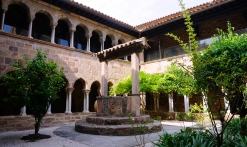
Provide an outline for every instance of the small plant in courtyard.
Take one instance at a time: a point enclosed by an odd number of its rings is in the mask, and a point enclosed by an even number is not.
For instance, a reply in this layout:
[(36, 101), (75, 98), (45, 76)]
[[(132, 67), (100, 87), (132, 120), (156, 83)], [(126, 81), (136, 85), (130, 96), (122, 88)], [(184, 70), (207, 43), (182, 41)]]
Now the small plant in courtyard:
[(48, 52), (42, 52), (41, 50), (37, 50), (36, 56), (31, 60), (25, 57), (25, 64), (20, 62), (16, 62), (13, 66), (13, 71), (9, 73), (4, 75), (2, 79), (2, 86), (8, 87), (8, 96), (5, 98), (5, 102), (11, 100), (17, 104), (21, 107), (25, 106), (30, 109), (35, 119), (35, 130), (34, 135), (30, 135), (26, 137), (23, 137), (23, 139), (41, 139), (46, 136), (38, 133), (42, 122), (42, 118), (43, 118), (52, 102), (54, 102), (58, 97), (57, 93), (64, 85), (64, 81), (63, 79), (64, 75), (63, 70), (58, 70), (57, 64), (53, 62), (46, 62)]

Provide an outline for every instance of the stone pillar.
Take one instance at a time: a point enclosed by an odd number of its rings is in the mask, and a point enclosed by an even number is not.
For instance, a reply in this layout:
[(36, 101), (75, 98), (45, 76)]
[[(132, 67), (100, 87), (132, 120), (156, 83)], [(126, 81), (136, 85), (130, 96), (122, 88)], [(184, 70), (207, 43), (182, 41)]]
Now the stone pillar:
[(47, 111), (47, 114), (52, 114), (51, 111), (51, 105), (50, 105)]
[(207, 102), (207, 98), (204, 92), (202, 92), (202, 99), (204, 110), (207, 110), (208, 108)]
[(125, 60), (127, 61), (128, 60), (128, 56), (125, 56), (124, 59)]
[(21, 109), (21, 111), (20, 115), (22, 116), (26, 116), (27, 115), (26, 112), (26, 107), (24, 105)]
[(132, 92), (131, 101), (131, 105), (130, 107), (132, 116), (140, 116), (140, 99), (139, 82), (139, 56), (138, 54), (140, 53), (134, 53), (131, 55), (132, 61), (131, 60), (132, 76)]
[(184, 104), (185, 112), (189, 112), (189, 99), (185, 94), (184, 96)]
[(101, 62), (101, 95), (104, 96), (108, 96), (108, 63), (106, 60), (105, 62)]
[(70, 47), (73, 48), (74, 48), (74, 32), (77, 30), (73, 29), (70, 29)]
[(6, 11), (7, 11), (8, 7), (4, 8), (2, 8), (3, 11), (1, 25), (1, 29), (3, 32), (4, 28), (4, 24)]
[(104, 47), (105, 37), (100, 37), (101, 47), (101, 51), (105, 50), (104, 49)]
[(140, 108), (141, 106), (140, 110), (143, 115), (145, 113), (146, 103), (146, 93), (144, 92), (140, 92)]
[(169, 99), (169, 112), (174, 112), (174, 108), (173, 97), (173, 93), (171, 93), (168, 95)]
[(144, 51), (143, 51), (139, 53), (140, 63), (140, 64), (144, 63)]
[(224, 102), (225, 106), (226, 114), (230, 114), (230, 108), (229, 101), (225, 99), (227, 98), (225, 96), (224, 98)]
[(87, 46), (86, 51), (90, 52), (91, 51), (90, 48), (90, 39), (92, 35), (93, 34), (88, 33), (84, 36), (87, 38)]
[(55, 23), (51, 23), (51, 30), (52, 28), (51, 35), (51, 43), (55, 43), (55, 29), (57, 25), (57, 23), (53, 22)]
[(33, 20), (36, 18), (31, 16), (30, 15), (29, 22), (29, 27), (28, 34), (28, 38), (33, 38), (32, 35), (32, 26)]
[(66, 88), (66, 94), (67, 92), (66, 101), (66, 112), (64, 113), (71, 113), (71, 105), (72, 105), (71, 101), (72, 93), (74, 89), (75, 88)]
[(89, 96), (90, 90), (85, 90), (86, 98), (86, 106), (85, 104), (86, 108), (85, 111), (82, 112), (89, 112)]

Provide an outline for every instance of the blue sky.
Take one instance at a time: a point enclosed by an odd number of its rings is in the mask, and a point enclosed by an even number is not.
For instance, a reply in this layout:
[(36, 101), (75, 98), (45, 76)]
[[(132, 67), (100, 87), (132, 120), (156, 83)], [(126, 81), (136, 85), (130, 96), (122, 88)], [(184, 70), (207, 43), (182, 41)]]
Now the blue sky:
[[(153, 20), (173, 13), (177, 12), (181, 10), (178, 0), (73, 0), (90, 7), (105, 14), (117, 19), (130, 25), (134, 26)], [(188, 8), (201, 4), (212, 1), (213, 0), (183, 0), (187, 9)]]

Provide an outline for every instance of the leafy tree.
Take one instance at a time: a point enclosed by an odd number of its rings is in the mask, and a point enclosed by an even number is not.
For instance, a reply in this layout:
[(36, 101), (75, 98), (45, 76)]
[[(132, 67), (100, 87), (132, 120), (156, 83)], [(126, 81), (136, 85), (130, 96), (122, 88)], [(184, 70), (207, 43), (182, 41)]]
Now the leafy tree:
[(174, 64), (171, 65), (171, 66), (167, 68), (167, 72), (164, 73), (164, 77), (159, 79), (157, 85), (159, 87), (159, 91), (164, 93), (168, 94), (172, 92), (176, 92), (180, 95), (185, 95), (189, 97), (193, 96), (191, 95), (197, 93), (197, 89), (196, 82), (193, 77), (193, 76), (180, 67)]
[[(233, 29), (228, 23), (228, 32), (224, 33), (223, 31), (219, 30), (219, 34), (215, 36), (212, 44), (208, 46), (209, 47), (202, 52), (199, 52), (195, 36), (196, 36), (195, 32), (192, 26), (193, 24), (190, 17), (189, 12), (185, 7), (182, 0), (179, 0), (186, 26), (188, 35), (190, 40), (188, 44), (183, 42), (180, 38), (172, 34), (168, 33), (167, 35), (173, 38), (178, 41), (185, 51), (190, 55), (193, 66), (187, 66), (180, 63), (181, 66), (193, 75), (196, 81), (198, 86), (202, 91), (204, 95), (204, 99), (207, 103), (209, 115), (213, 126), (213, 129), (217, 139), (217, 146), (221, 146), (223, 142), (223, 137), (224, 131), (236, 112), (240, 113), (240, 117), (244, 118), (246, 114), (245, 104), (246, 84), (246, 72), (247, 38), (246, 34), (240, 35), (233, 33)], [(227, 109), (223, 110), (223, 105), (220, 100), (225, 97), (229, 102), (230, 100), (231, 108), (236, 108), (231, 110), (233, 115), (230, 117), (225, 116)], [(217, 110), (217, 114), (220, 120), (222, 125), (222, 129), (218, 130), (215, 122), (215, 118), (212, 114), (213, 107)], [(218, 107), (216, 107), (215, 103), (218, 103)], [(246, 124), (241, 127), (246, 128)]]
[(58, 70), (58, 65), (54, 62), (46, 62), (47, 54), (49, 53), (38, 50), (37, 49), (37, 53), (34, 59), (30, 60), (25, 57), (25, 64), (16, 61), (13, 67), (13, 71), (7, 74), (2, 77), (2, 86), (8, 87), (8, 95), (5, 99), (5, 101), (12, 101), (18, 104), (22, 107), (24, 106), (28, 107), (31, 111), (35, 119), (35, 134), (37, 137), (39, 130), (41, 122), (42, 124), (42, 119), (47, 112), (48, 109), (52, 102), (58, 98), (57, 92), (65, 85), (63, 78), (64, 76), (63, 70)]

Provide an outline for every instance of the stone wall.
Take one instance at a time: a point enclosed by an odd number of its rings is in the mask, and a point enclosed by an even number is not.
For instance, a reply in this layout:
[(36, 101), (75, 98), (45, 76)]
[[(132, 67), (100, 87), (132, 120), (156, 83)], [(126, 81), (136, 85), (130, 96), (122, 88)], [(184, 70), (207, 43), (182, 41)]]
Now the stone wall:
[[(100, 82), (101, 74), (101, 68), (100, 63), (96, 57), (92, 57), (92, 53), (81, 50), (77, 50), (77, 49), (59, 45), (35, 39), (33, 39), (17, 35), (7, 33), (3, 32), (0, 32), (0, 78), (4, 74), (12, 70), (11, 66), (14, 62), (14, 60), (23, 61), (23, 55), (25, 55), (29, 58), (33, 58), (36, 54), (36, 49), (41, 49), (44, 51), (49, 51), (48, 61), (53, 61), (57, 63), (60, 68), (64, 67), (65, 76), (69, 83), (69, 86), (73, 87), (74, 82), (78, 79), (82, 78), (85, 82), (85, 89), (90, 89), (91, 84), (95, 81)], [(131, 66), (130, 62), (122, 60), (113, 60), (108, 63), (109, 79), (113, 84), (127, 76), (131, 71)]]
[[(1, 132), (12, 131), (16, 131), (25, 130), (34, 129), (34, 117), (31, 115), (27, 115), (25, 116), (4, 116), (0, 117), (0, 134)], [(96, 114), (94, 113), (75, 113), (67, 114), (63, 113), (59, 113), (57, 114), (48, 114), (44, 116), (41, 126), (41, 128), (48, 127), (56, 126), (61, 125), (65, 125), (69, 123), (75, 122), (79, 120), (84, 119), (90, 114)]]

